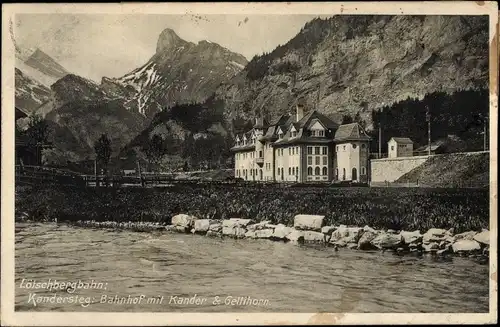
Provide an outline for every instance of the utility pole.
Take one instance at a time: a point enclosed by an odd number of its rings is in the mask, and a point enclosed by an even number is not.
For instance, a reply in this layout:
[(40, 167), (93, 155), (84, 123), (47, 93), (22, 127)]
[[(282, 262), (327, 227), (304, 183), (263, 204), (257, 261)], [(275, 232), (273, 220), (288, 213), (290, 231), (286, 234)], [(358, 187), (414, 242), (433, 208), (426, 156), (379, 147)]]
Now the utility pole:
[(94, 168), (95, 184), (96, 188), (99, 187), (98, 175), (97, 164), (97, 157), (94, 161)]
[(382, 146), (381, 137), (382, 133), (381, 135), (382, 131), (381, 133), (381, 127), (379, 124), (379, 138), (378, 136), (379, 142), (379, 154), (378, 156), (380, 160), (381, 158)]
[(431, 154), (431, 123), (429, 107), (427, 105), (426, 108), (426, 119), (428, 123), (428, 156), (432, 155)]

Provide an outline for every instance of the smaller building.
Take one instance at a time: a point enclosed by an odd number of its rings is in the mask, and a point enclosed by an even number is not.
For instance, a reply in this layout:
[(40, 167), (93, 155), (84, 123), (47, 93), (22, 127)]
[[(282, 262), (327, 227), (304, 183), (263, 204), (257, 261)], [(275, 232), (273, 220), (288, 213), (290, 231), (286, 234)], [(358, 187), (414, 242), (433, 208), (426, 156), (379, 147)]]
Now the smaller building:
[(393, 137), (389, 140), (388, 145), (388, 158), (406, 157), (410, 157), (413, 156), (413, 142), (411, 139), (404, 137)]

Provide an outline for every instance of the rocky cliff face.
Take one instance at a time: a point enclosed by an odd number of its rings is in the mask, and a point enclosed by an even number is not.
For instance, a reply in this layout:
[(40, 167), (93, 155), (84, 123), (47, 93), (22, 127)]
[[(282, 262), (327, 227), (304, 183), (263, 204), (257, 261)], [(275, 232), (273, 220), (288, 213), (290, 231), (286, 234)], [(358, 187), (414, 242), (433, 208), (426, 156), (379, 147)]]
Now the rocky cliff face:
[(298, 97), (304, 97), (309, 108), (316, 108), (339, 121), (344, 113), (353, 116), (359, 112), (370, 128), (371, 110), (411, 97), (421, 98), (427, 93), (438, 91), (451, 92), (462, 89), (487, 87), (488, 77), (488, 18), (480, 16), (336, 16), (326, 20), (316, 19), (306, 24), (299, 34), (286, 44), (277, 48), (272, 52), (253, 59), (244, 70), (216, 90), (216, 98), (224, 100), (226, 119), (242, 118), (252, 119), (255, 113), (261, 112), (269, 117), (275, 117), (290, 110)]
[(137, 108), (137, 111), (146, 116), (151, 117), (157, 112), (177, 104), (197, 102), (202, 102), (208, 98), (223, 81), (227, 81), (243, 69), (248, 62), (243, 56), (232, 52), (218, 44), (207, 41), (201, 41), (197, 44), (182, 40), (172, 29), (166, 29), (160, 34), (157, 44), (156, 52), (146, 64), (119, 78), (114, 79), (103, 78), (101, 85), (107, 92), (116, 92), (120, 94), (125, 94), (131, 99), (128, 105)]

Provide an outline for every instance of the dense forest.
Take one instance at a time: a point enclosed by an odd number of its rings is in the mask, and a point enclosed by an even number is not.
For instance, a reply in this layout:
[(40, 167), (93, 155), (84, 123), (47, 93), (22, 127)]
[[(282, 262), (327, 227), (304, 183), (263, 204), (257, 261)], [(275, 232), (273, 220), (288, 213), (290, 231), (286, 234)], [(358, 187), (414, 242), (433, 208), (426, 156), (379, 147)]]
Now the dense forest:
[(378, 128), (382, 128), (382, 152), (386, 152), (386, 144), (392, 136), (409, 137), (414, 143), (414, 150), (419, 146), (428, 145), (428, 133), (427, 112), (429, 112), (431, 125), (431, 137), (432, 141), (446, 138), (450, 135), (454, 135), (465, 142), (467, 151), (483, 150), (483, 129), (489, 113), (489, 97), (488, 90), (482, 89), (479, 90), (462, 90), (449, 94), (442, 92), (436, 92), (428, 94), (421, 100), (412, 98), (372, 111), (372, 119), (374, 128), (371, 132), (374, 142), (372, 142), (372, 151), (378, 151)]

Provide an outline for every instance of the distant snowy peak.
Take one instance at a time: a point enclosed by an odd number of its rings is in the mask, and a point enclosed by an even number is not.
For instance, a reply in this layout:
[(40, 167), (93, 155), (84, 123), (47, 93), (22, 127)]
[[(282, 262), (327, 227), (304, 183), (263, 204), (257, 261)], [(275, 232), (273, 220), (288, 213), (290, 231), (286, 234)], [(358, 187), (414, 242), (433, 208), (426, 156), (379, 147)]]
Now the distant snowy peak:
[(24, 48), (18, 45), (15, 46), (16, 67), (21, 70), (24, 74), (46, 86), (50, 87), (55, 82), (70, 73), (66, 69), (55, 60), (44, 52), (38, 48)]
[(135, 94), (129, 102), (135, 105), (137, 111), (146, 116), (163, 109), (177, 104), (195, 102), (202, 102), (212, 94), (218, 85), (230, 79), (242, 70), (248, 62), (244, 56), (233, 52), (213, 42), (205, 40), (194, 43), (183, 40), (171, 29), (165, 29), (161, 33), (157, 42), (156, 52), (147, 63), (119, 78), (104, 78), (101, 84), (108, 90), (120, 91), (127, 90), (126, 92), (133, 90)]

